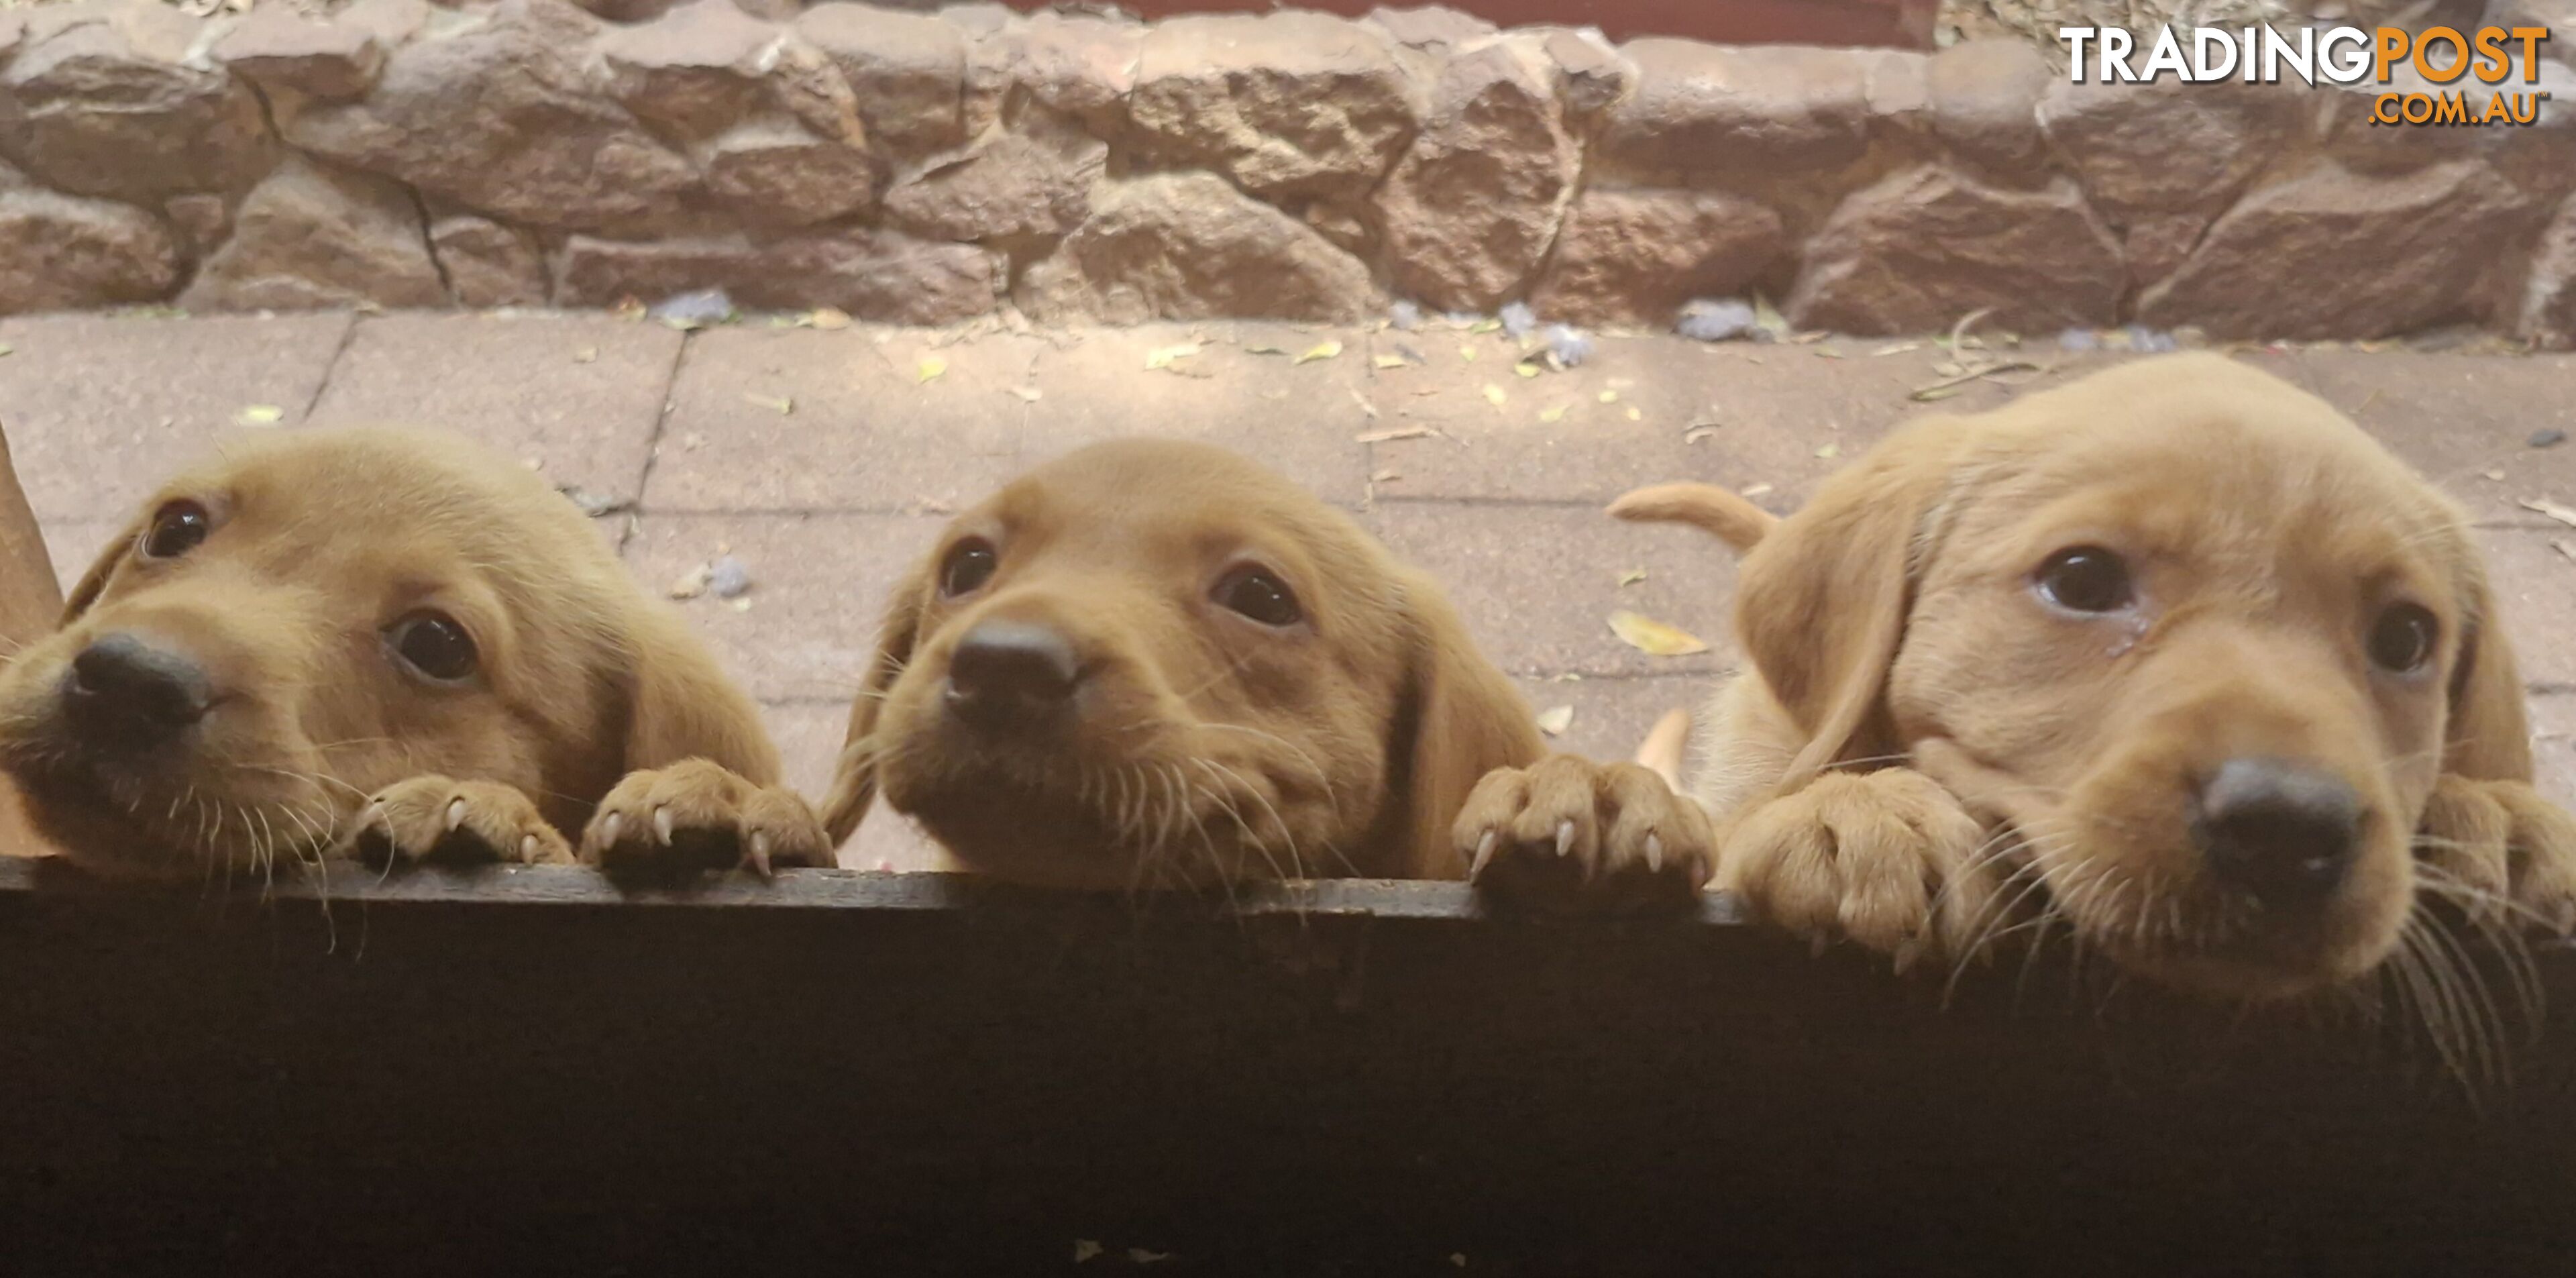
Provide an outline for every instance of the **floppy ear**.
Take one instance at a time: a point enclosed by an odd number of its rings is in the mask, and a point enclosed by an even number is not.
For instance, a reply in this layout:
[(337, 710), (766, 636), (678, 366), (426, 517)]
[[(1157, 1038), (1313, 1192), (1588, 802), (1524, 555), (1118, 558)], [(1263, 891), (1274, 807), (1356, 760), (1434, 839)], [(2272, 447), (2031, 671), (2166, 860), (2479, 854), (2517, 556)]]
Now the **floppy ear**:
[(144, 529), (139, 518), (129, 524), (105, 546), (69, 592), (65, 600), (57, 627), (67, 626), (88, 611), (103, 592), (115, 568), (120, 565)]
[(821, 814), (834, 847), (844, 844), (861, 824), (878, 791), (878, 771), (873, 734), (886, 694), (911, 660), (917, 642), (932, 568), (926, 561), (907, 574), (895, 589), (879, 634), (878, 647), (853, 704), (844, 745)]
[(2534, 774), (2524, 690), (2513, 652), (2505, 638), (2484, 568), (2472, 548), (2465, 552), (2464, 616), (2460, 652), (2451, 676), (2442, 771), (2476, 780), (2531, 781)]
[(11, 462), (4, 428), (0, 430), (0, 646), (13, 655), (57, 624), (63, 608), (63, 597), (40, 530)]
[(1966, 419), (1931, 418), (1909, 425), (1822, 485), (1812, 502), (1766, 535), (1745, 558), (1739, 576), (1735, 626), (1751, 664), (1807, 739), (1783, 783), (1792, 787), (1835, 762), (1889, 753), (1894, 745), (1884, 706), (1885, 678), (1900, 648), (1936, 508), (1948, 486)]
[[(1400, 808), (1381, 823), (1377, 864), (1421, 878), (1464, 878), (1466, 869), (1451, 844), (1451, 827), (1478, 781), (1497, 768), (1528, 766), (1545, 753), (1529, 706), (1506, 676), (1483, 656), (1449, 602), (1428, 579), (1409, 572), (1398, 577), (1411, 630), (1407, 670), (1390, 741), (1388, 795)], [(1403, 841), (1393, 850), (1383, 846), (1390, 839)]]
[(628, 696), (623, 768), (626, 773), (664, 767), (690, 759), (704, 759), (724, 767), (758, 786), (778, 785), (783, 771), (779, 755), (762, 725), (756, 704), (727, 676), (679, 619), (650, 608), (637, 618), (633, 632), (635, 649), (622, 655), (627, 665)]

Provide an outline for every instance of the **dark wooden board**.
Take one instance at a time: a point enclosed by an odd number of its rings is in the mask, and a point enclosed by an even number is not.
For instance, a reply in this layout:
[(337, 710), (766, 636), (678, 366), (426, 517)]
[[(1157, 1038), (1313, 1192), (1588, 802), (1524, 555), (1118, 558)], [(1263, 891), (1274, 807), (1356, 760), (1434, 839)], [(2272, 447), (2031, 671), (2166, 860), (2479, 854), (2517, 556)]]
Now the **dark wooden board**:
[(2576, 1273), (2575, 964), (2553, 952), (2539, 966), (2560, 1010), (2517, 1048), (2517, 1081), (2470, 1094), (2409, 1035), (2341, 1019), (2189, 1010), (2073, 974), (2058, 958), (1971, 975), (1946, 1001), (1940, 980), (1897, 980), (1855, 955), (1812, 956), (1742, 923), (1716, 898), (1695, 919), (1619, 922), (1491, 916), (1460, 886), (1350, 883), (1240, 891), (1237, 900), (1052, 896), (939, 877), (816, 872), (633, 899), (583, 871), (370, 876), (256, 892), (141, 892), (88, 883), (51, 864), (0, 860), (0, 1273), (1245, 1272), (1611, 1272)]

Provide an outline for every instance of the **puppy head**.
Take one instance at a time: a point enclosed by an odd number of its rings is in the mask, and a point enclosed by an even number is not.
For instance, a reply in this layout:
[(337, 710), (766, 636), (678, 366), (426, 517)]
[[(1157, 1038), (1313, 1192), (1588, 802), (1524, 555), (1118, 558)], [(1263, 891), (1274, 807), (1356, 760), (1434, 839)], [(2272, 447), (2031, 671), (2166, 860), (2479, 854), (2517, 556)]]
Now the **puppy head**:
[(858, 702), (827, 818), (837, 838), (855, 828), (876, 787), (975, 870), (1047, 886), (1108, 887), (1334, 875), (1454, 875), (1444, 828), (1485, 770), (1535, 757), (1538, 743), (1515, 690), (1477, 654), (1445, 600), (1340, 512), (1247, 461), (1214, 447), (1129, 439), (1095, 446), (1036, 469), (955, 520), (894, 599), (878, 661)]
[(1927, 419), (1890, 438), (1748, 556), (1739, 605), (1748, 652), (1810, 741), (1793, 774), (1902, 753), (2017, 836), (1996, 851), (2037, 876), (2082, 939), (2132, 968), (2186, 988), (2257, 1000), (2295, 995), (2366, 973), (2394, 950), (2413, 904), (2412, 836), (2441, 771), (2529, 775), (2519, 690), (2463, 516), (2326, 404), (2273, 378), (2210, 355), (2131, 363), (1977, 418)]
[(71, 590), (62, 627), (0, 673), (0, 763), (25, 787), (38, 826), (74, 860), (101, 872), (160, 877), (255, 871), (329, 847), (369, 792), (424, 772), (507, 783), (531, 794), (554, 823), (571, 830), (626, 768), (696, 754), (736, 756), (758, 769), (768, 750), (745, 703), (726, 688), (672, 616), (648, 608), (581, 513), (525, 468), (440, 435), (367, 430), (287, 433), (248, 442), (166, 484)]

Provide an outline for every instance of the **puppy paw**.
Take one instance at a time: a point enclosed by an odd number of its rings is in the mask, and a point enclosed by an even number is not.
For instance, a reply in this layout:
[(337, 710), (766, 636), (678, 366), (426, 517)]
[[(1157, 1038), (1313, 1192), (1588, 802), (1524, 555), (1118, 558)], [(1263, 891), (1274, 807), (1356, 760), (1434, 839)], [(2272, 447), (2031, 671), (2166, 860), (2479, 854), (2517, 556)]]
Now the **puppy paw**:
[(2479, 916), (2500, 920), (2508, 916), (2563, 937), (2576, 932), (2576, 818), (2548, 801), (2526, 782), (2476, 780), (2447, 774), (2440, 778), (2426, 809), (2417, 840), (2417, 860), (2427, 872), (2427, 890)]
[(1826, 773), (1792, 794), (1756, 806), (1739, 819), (1727, 833), (1717, 882), (1759, 915), (1822, 947), (1845, 938), (1894, 958), (1899, 972), (1933, 957), (1963, 957), (1980, 927), (1995, 925), (2001, 876), (1977, 858), (1987, 833), (1955, 796), (1919, 771), (1893, 768), (1867, 773)]
[(1630, 763), (1601, 764), (1569, 755), (1554, 755), (1527, 769), (1499, 769), (1482, 778), (1453, 825), (1453, 845), (1469, 865), (1469, 881), (1503, 899), (1525, 906), (1609, 911), (1695, 906), (1713, 865), (1715, 848), (1710, 821), (1694, 799), (1674, 794), (1654, 772)]
[(831, 844), (815, 812), (802, 797), (782, 787), (761, 787), (712, 762), (690, 759), (663, 769), (636, 772), (623, 779), (599, 805), (583, 836), (582, 860), (604, 868), (679, 872), (747, 867), (766, 877), (777, 867), (828, 867), (835, 864)]
[(433, 858), (564, 866), (575, 862), (569, 845), (523, 792), (504, 784), (426, 775), (400, 782), (376, 793), (360, 811), (347, 847), (351, 854), (373, 863), (410, 864)]

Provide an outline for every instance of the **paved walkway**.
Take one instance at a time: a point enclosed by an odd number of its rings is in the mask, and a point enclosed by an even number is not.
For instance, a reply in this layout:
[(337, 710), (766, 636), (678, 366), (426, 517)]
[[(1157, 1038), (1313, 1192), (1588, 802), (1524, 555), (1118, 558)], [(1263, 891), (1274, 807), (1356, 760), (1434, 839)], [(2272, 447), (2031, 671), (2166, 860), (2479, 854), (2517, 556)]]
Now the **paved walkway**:
[[(384, 420), (444, 425), (479, 436), (615, 509), (599, 521), (647, 586), (660, 592), (721, 553), (743, 560), (756, 585), (743, 600), (693, 599), (683, 606), (766, 707), (800, 786), (820, 791), (886, 590), (952, 511), (1031, 463), (1095, 439), (1134, 432), (1198, 436), (1249, 452), (1356, 512), (1400, 552), (1445, 580), (1483, 643), (1542, 711), (1571, 707), (1562, 747), (1620, 756), (1663, 708), (1692, 702), (1726, 664), (1731, 557), (1698, 533), (1615, 524), (1597, 508), (1636, 483), (1691, 476), (1750, 490), (1781, 510), (1910, 412), (1949, 354), (1936, 345), (1833, 339), (1807, 346), (1704, 345), (1670, 338), (1606, 339), (1580, 369), (1521, 376), (1518, 345), (1501, 333), (1324, 331), (1280, 325), (1215, 324), (1041, 335), (731, 326), (690, 333), (607, 315), (317, 315), (270, 318), (39, 317), (0, 321), (0, 418), (59, 567), (73, 574), (163, 475), (233, 430)], [(2247, 354), (2341, 406), (2472, 507), (2495, 562), (2541, 733), (2546, 787), (2568, 800), (2576, 788), (2576, 531), (2519, 504), (2536, 498), (2576, 507), (2576, 443), (2533, 449), (2535, 431), (2576, 429), (2576, 359), (2340, 349)], [(1649, 657), (1613, 637), (1604, 618), (1623, 607), (1684, 627), (1716, 647), (1700, 657)], [(848, 859), (911, 861), (909, 842), (880, 820)], [(2051, 384), (2122, 355), (2034, 352)], [(1991, 407), (2014, 392), (1978, 381), (1938, 407)]]

